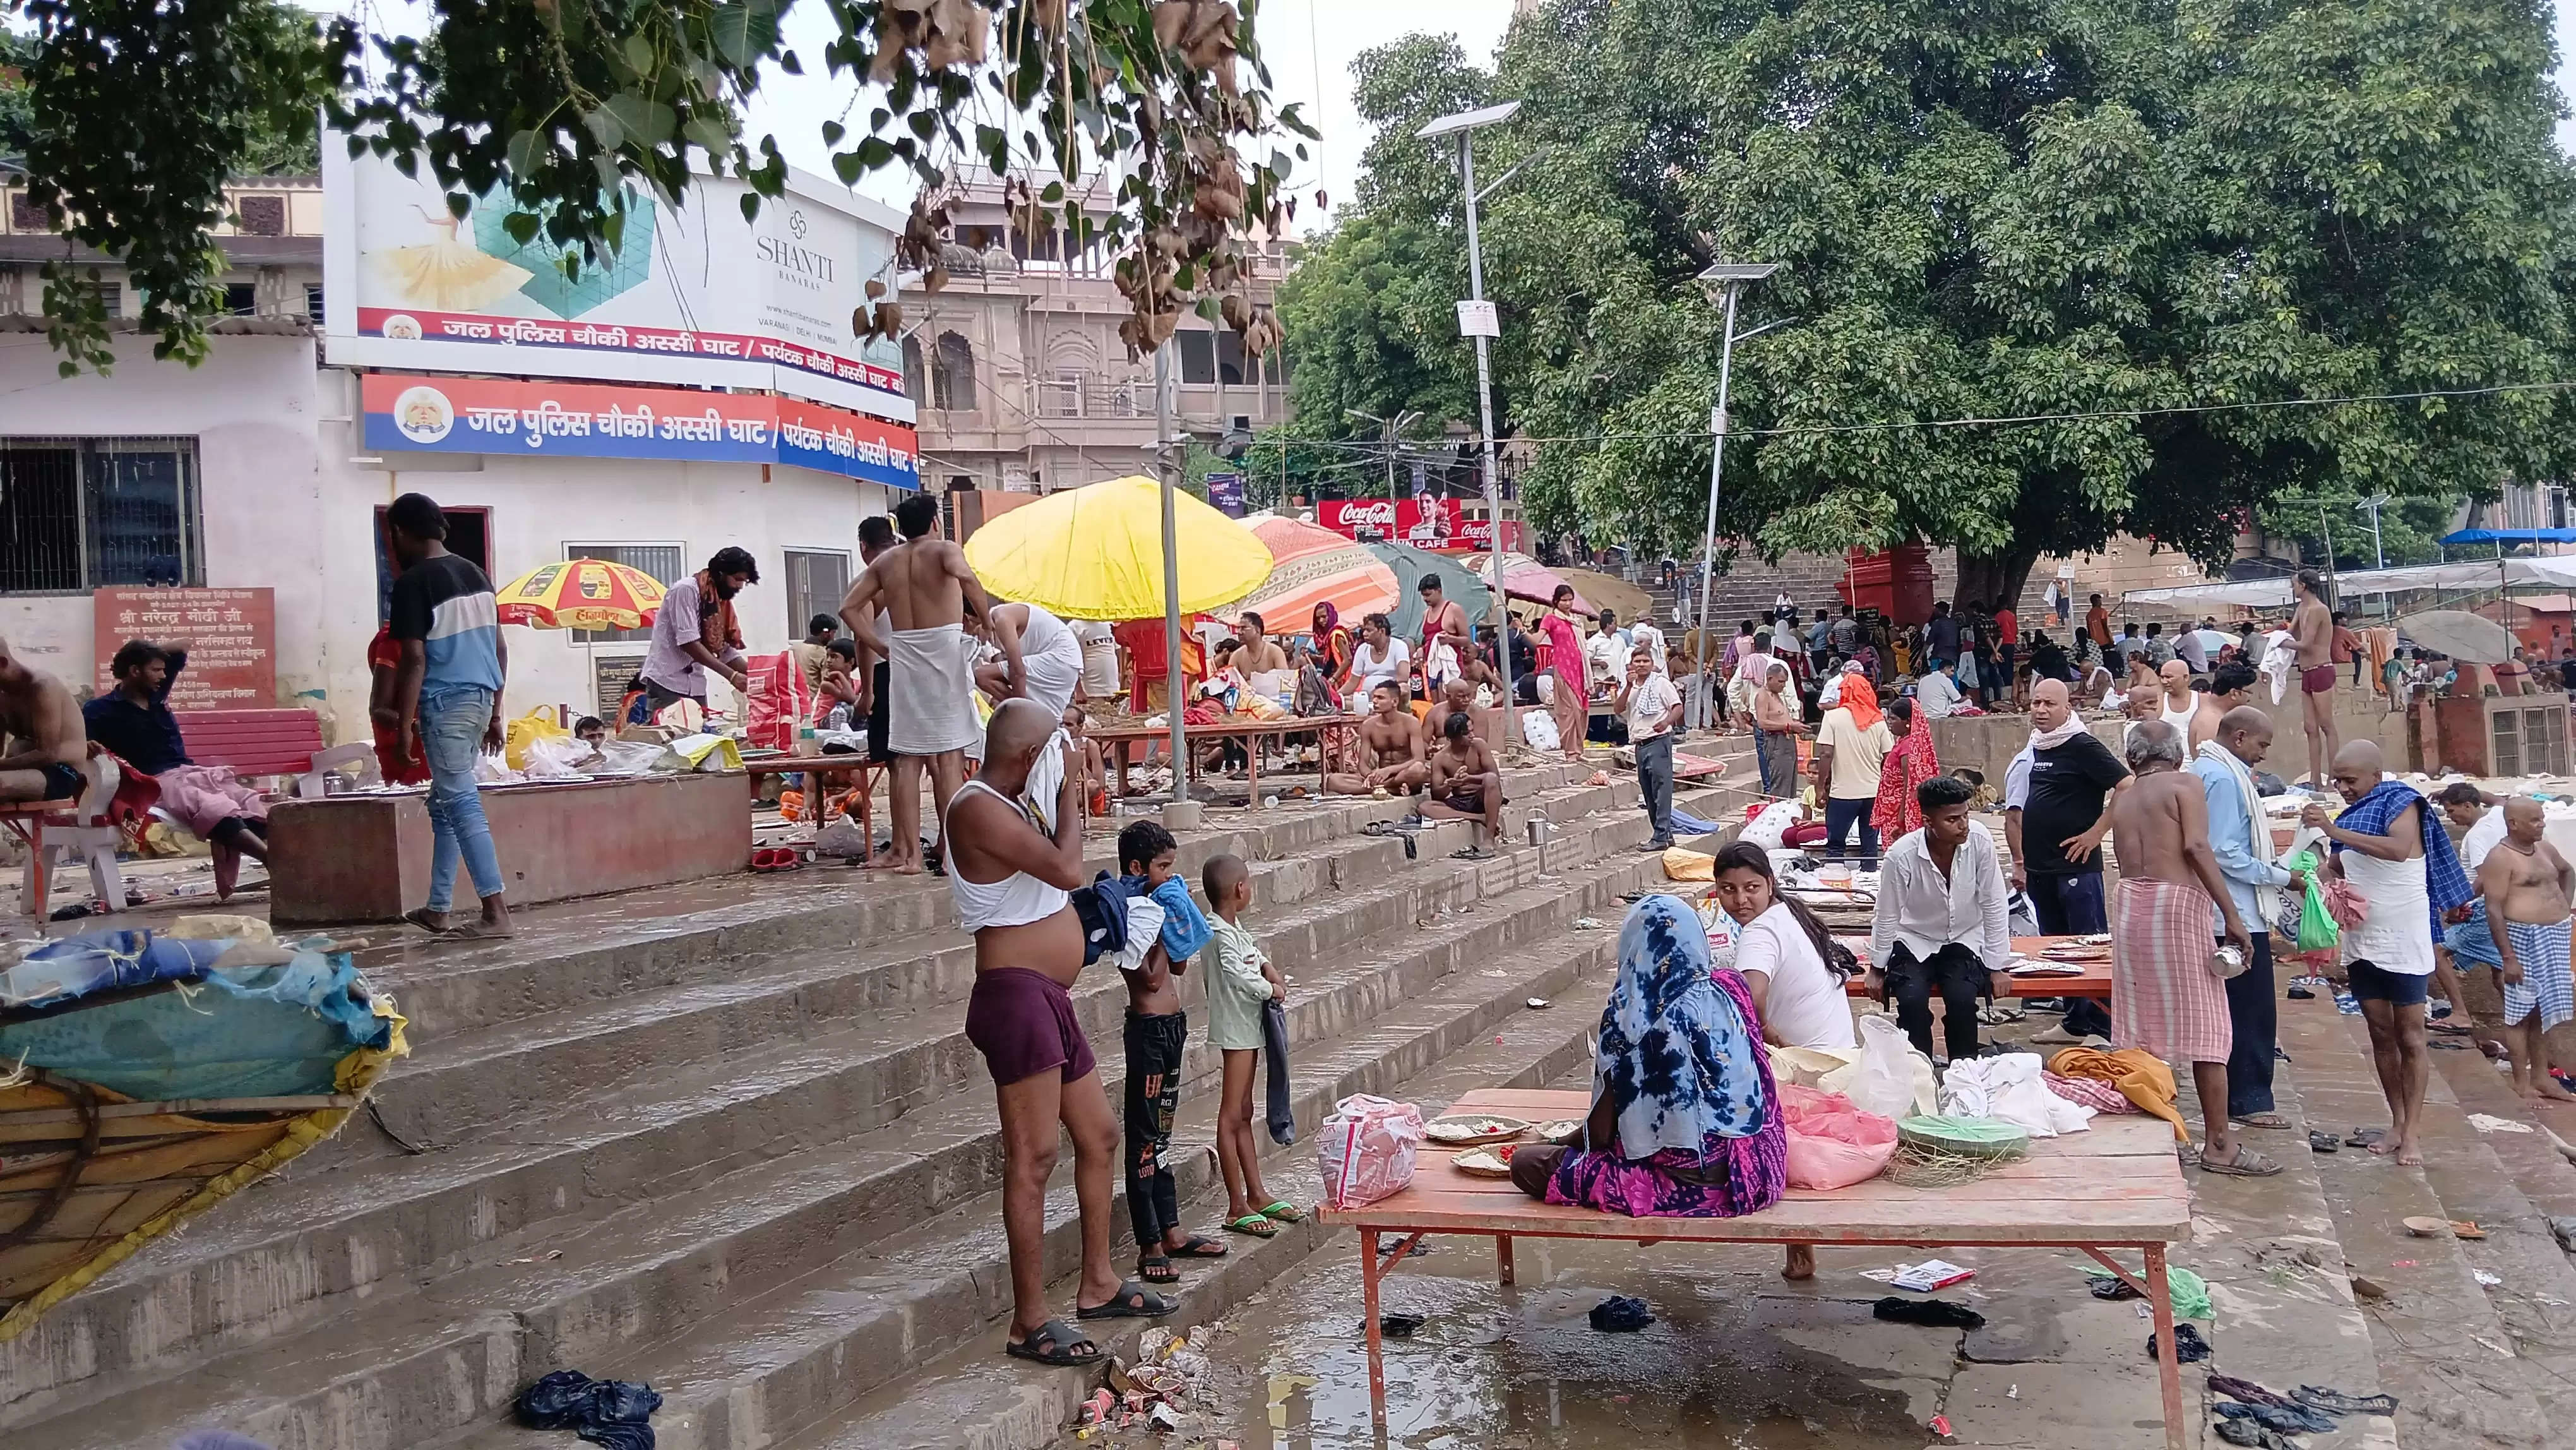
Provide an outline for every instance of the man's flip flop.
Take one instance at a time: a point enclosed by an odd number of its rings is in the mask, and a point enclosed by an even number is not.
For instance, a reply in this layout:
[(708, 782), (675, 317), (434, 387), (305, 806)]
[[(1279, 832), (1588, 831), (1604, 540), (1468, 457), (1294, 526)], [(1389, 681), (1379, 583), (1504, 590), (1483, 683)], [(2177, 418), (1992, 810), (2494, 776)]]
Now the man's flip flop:
[(414, 909), (403, 914), (403, 920), (416, 927), (436, 935), (447, 935), (452, 929), (445, 922), (443, 913), (432, 912), (428, 907)]
[(1049, 1320), (1030, 1332), (1023, 1340), (1006, 1342), (1007, 1355), (1054, 1367), (1090, 1366), (1101, 1362), (1104, 1356), (1095, 1342), (1079, 1335), (1060, 1320)]
[(1153, 1284), (1167, 1284), (1179, 1282), (1181, 1275), (1166, 1254), (1152, 1254), (1139, 1257), (1138, 1277), (1145, 1282)]
[(1224, 1230), (1266, 1239), (1275, 1236), (1278, 1230), (1276, 1224), (1260, 1213), (1251, 1213), (1223, 1224)]
[(1275, 1201), (1258, 1211), (1261, 1217), (1280, 1223), (1296, 1224), (1305, 1220), (1305, 1213), (1285, 1201)]
[(2286, 1116), (2277, 1112), (2264, 1112), (2230, 1119), (2235, 1125), (2267, 1130), (2290, 1130), (2294, 1125)]
[(1122, 1283), (1115, 1297), (1103, 1304), (1077, 1308), (1077, 1318), (1081, 1320), (1124, 1318), (1157, 1318), (1171, 1314), (1179, 1308), (1179, 1302), (1155, 1293), (1136, 1281), (1130, 1280)]
[(1192, 1234), (1183, 1245), (1166, 1249), (1165, 1253), (1173, 1258), (1196, 1258), (1211, 1259), (1225, 1257), (1229, 1251), (1222, 1243)]
[(2213, 1162), (2203, 1155), (2198, 1165), (2204, 1173), (2226, 1176), (2262, 1177), (2278, 1175), (2282, 1170), (2281, 1165), (2251, 1148), (2240, 1146), (2235, 1159), (2226, 1163)]
[(2367, 1147), (2385, 1139), (2388, 1130), (2376, 1128), (2357, 1128), (2343, 1140), (2346, 1146)]
[(2335, 1153), (2340, 1150), (2341, 1142), (2333, 1135), (2319, 1131), (2311, 1130), (2308, 1135), (2309, 1144), (2313, 1151), (2319, 1153)]

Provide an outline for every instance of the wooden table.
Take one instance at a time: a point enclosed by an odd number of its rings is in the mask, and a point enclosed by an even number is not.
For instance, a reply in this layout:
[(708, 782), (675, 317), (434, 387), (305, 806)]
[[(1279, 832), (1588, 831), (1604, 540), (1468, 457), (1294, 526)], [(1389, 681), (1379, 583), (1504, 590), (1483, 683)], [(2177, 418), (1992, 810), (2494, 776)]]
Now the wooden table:
[[(1829, 1192), (1792, 1189), (1770, 1210), (1737, 1218), (1639, 1218), (1530, 1200), (1508, 1181), (1470, 1177), (1450, 1167), (1452, 1151), (1423, 1144), (1412, 1186), (1388, 1199), (1356, 1209), (1319, 1208), (1320, 1221), (1359, 1230), (1371, 1410), (1380, 1429), (1386, 1425), (1379, 1282), (1428, 1233), (1490, 1235), (1496, 1240), (1499, 1283), (1514, 1284), (1513, 1240), (1521, 1237), (1708, 1243), (2078, 1248), (2139, 1290), (2152, 1307), (2167, 1446), (2184, 1447), (2184, 1415), (2166, 1263), (2167, 1246), (2190, 1236), (2190, 1200), (2168, 1123), (2151, 1117), (2096, 1116), (2088, 1131), (2032, 1142), (2029, 1158), (2002, 1165), (1973, 1183), (1914, 1189), (1880, 1179)], [(1477, 1089), (1459, 1100), (1452, 1113), (1492, 1112), (1535, 1122), (1586, 1117), (1589, 1097), (1579, 1090)], [(2108, 1256), (2111, 1249), (2140, 1249), (2144, 1273), (2135, 1275)], [(1405, 1236), (1382, 1264), (1378, 1250), (1381, 1233)]]
[[(831, 754), (770, 756), (748, 759), (743, 764), (753, 796), (757, 797), (762, 776), (792, 773), (815, 775), (843, 772), (852, 778), (857, 797), (854, 809), (859, 821), (863, 839), (862, 863), (872, 862), (874, 772), (891, 781), (889, 762), (872, 761), (863, 751)], [(805, 793), (810, 803), (811, 818), (819, 828), (823, 823), (823, 792), (819, 782), (812, 782)]]
[[(1990, 973), (1997, 996), (2032, 997), (2082, 997), (2107, 1002), (2111, 995), (2111, 967), (2108, 961), (2084, 964), (2081, 975), (2038, 975), (2012, 976), (2006, 973)], [(2011, 945), (2016, 954), (2037, 959), (2044, 948), (2077, 939), (2071, 936), (2012, 937)], [(1865, 975), (1848, 979), (1846, 986), (1847, 994), (1854, 997), (1876, 997), (1876, 993)], [(1866, 952), (1856, 953), (1868, 965)]]
[[(1330, 732), (1348, 730), (1356, 740), (1356, 731), (1366, 716), (1342, 715), (1277, 719), (1229, 718), (1212, 725), (1182, 724), (1184, 749), (1202, 741), (1240, 738), (1246, 742), (1248, 804), (1258, 807), (1258, 740), (1313, 733), (1319, 737), (1319, 766), (1328, 767), (1331, 761)], [(1128, 764), (1125, 751), (1111, 748), (1132, 744), (1169, 744), (1169, 727), (1135, 726), (1088, 727), (1084, 737), (1101, 745), (1105, 754), (1114, 756), (1120, 796), (1128, 793)], [(1319, 768), (1319, 790), (1329, 795), (1329, 786), (1322, 783), (1331, 770)]]

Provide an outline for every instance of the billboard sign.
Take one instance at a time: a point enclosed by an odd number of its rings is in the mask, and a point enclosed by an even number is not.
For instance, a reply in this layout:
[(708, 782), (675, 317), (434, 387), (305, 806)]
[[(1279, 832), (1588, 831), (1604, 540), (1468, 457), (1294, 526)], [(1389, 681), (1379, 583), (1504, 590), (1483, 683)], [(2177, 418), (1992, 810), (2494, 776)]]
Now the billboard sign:
[(769, 390), (908, 423), (916, 414), (903, 389), (900, 348), (888, 339), (861, 340), (851, 328), (871, 278), (893, 288), (892, 250), (900, 215), (820, 178), (791, 170), (785, 197), (764, 200), (751, 220), (740, 209), (748, 185), (734, 178), (700, 177), (679, 206), (631, 187), (624, 248), (606, 267), (586, 263), (568, 278), (559, 266), (562, 251), (542, 235), (522, 246), (503, 227), (513, 205), (499, 192), (453, 219), (433, 178), (405, 178), (388, 160), (325, 146), (325, 350), (334, 365), (540, 376)]
[(125, 641), (141, 638), (188, 651), (188, 661), (167, 701), (177, 711), (277, 706), (275, 603), (272, 588), (150, 588), (104, 587), (93, 591), (94, 686), (101, 695), (119, 688), (108, 666)]
[(1233, 472), (1213, 472), (1206, 475), (1204, 481), (1210, 505), (1230, 517), (1241, 518), (1245, 512), (1244, 484), (1242, 474)]
[(1424, 497), (1400, 500), (1373, 499), (1323, 500), (1316, 505), (1316, 520), (1323, 527), (1361, 541), (1392, 542), (1433, 551), (1450, 552), (1486, 551), (1494, 547), (1490, 520), (1465, 516), (1464, 500)]
[(370, 373), (361, 382), (365, 445), (371, 450), (787, 464), (910, 490), (919, 486), (913, 429), (853, 412), (768, 395), (521, 380)]

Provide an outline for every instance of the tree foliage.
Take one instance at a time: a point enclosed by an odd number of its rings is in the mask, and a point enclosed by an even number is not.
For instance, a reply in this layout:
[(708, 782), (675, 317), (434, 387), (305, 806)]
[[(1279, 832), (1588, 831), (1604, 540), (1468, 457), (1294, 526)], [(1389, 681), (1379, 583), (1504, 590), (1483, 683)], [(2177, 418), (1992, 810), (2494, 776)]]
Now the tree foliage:
[[(783, 45), (780, 20), (794, 0), (442, 0), (425, 35), (369, 31), (346, 19), (286, 36), (271, 22), (276, 0), (17, 0), (38, 28), (31, 87), (39, 137), (29, 156), (35, 195), (70, 218), (77, 239), (127, 257), (160, 355), (199, 359), (217, 266), (210, 235), (224, 179), (258, 155), (252, 120), (323, 108), (353, 154), (369, 149), (411, 175), (425, 165), (458, 215), (496, 191), (508, 199), (507, 231), (523, 242), (543, 231), (575, 269), (613, 255), (622, 240), (629, 181), (680, 202), (695, 163), (747, 179), (746, 212), (784, 189), (786, 166), (774, 138), (746, 135), (743, 110), (765, 80), (806, 73), (806, 59)], [(1284, 226), (1294, 210), (1282, 184), (1311, 131), (1293, 107), (1274, 107), (1248, 12), (1224, 0), (824, 0), (837, 31), (818, 59), (866, 123), (821, 126), (841, 181), (902, 164), (934, 187), (973, 167), (1015, 177), (1034, 168), (1058, 179), (1014, 191), (1027, 225), (1127, 247), (1117, 278), (1133, 309), (1121, 332), (1138, 352), (1159, 346), (1192, 302), (1224, 317), (1256, 352), (1276, 346), (1277, 321), (1250, 300), (1241, 239), (1252, 225)], [(76, 365), (106, 362), (103, 326), (78, 288), (47, 292), (55, 342)], [(936, 285), (943, 216), (919, 203), (897, 253)], [(1107, 210), (1087, 212), (1068, 187), (1105, 168), (1117, 178)]]
[[(1769, 552), (1924, 539), (1960, 547), (1971, 593), (2016, 588), (2036, 554), (2087, 549), (2124, 530), (2221, 562), (2244, 511), (2280, 494), (2458, 497), (2567, 468), (2570, 407), (2555, 391), (2292, 409), (2233, 405), (2551, 382), (2569, 376), (2570, 170), (2549, 136), (2558, 111), (2544, 11), (2486, 0), (1982, 0), (1923, 7), (1862, 0), (1557, 0), (1514, 26), (1490, 75), (1415, 43), (1364, 57), (1360, 92), (1380, 133), (1359, 207), (1341, 226), (1422, 225), (1440, 242), (1394, 252), (1425, 289), (1459, 286), (1458, 179), (1411, 132), (1431, 115), (1508, 95), (1524, 102), (1518, 119), (1477, 139), (1480, 177), (1528, 162), (1485, 206), (1486, 282), (1503, 313), (1497, 400), (1511, 427), (1538, 442), (1522, 491), (1540, 524), (1653, 544), (1696, 538), (1706, 504), (1718, 315), (1690, 279), (1717, 258), (1780, 261), (1784, 269), (1744, 294), (1739, 330), (1795, 319), (1737, 349), (1721, 531)], [(1302, 330), (1298, 399), (1364, 396), (1464, 346), (1382, 330), (1378, 355), (1319, 379)], [(1928, 429), (1928, 420), (2035, 417), (2047, 422)], [(1327, 313), (1323, 355), (1356, 330)], [(1307, 265), (1349, 257), (1336, 236)]]

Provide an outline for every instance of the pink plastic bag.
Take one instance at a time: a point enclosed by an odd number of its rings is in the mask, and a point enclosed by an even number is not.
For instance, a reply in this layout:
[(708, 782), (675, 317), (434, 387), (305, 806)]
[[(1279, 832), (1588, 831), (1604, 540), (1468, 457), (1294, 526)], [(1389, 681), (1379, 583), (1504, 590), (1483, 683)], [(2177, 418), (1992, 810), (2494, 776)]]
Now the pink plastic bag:
[(1338, 1208), (1355, 1208), (1387, 1198), (1409, 1186), (1415, 1171), (1416, 1150), (1425, 1137), (1422, 1114), (1416, 1106), (1367, 1095), (1354, 1095), (1340, 1101), (1317, 1137), (1320, 1171), (1327, 1202)]
[(1787, 1177), (1790, 1187), (1820, 1190), (1836, 1189), (1865, 1181), (1881, 1172), (1897, 1148), (1898, 1132), (1894, 1119), (1860, 1110), (1845, 1096), (1782, 1082), (1777, 1086), (1785, 1116)]

